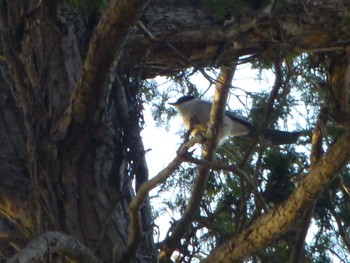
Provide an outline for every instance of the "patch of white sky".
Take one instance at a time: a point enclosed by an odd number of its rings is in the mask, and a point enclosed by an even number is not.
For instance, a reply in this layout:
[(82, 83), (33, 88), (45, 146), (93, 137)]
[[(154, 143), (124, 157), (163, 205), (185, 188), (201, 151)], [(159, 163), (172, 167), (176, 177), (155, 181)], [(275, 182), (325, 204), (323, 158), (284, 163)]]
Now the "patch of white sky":
[[(179, 131), (183, 129), (181, 117), (177, 114), (174, 118), (169, 119), (168, 129), (157, 126), (157, 122), (153, 118), (150, 105), (145, 105), (144, 115), (145, 125), (141, 135), (144, 143), (145, 149), (148, 150), (146, 157), (148, 165), (150, 178), (154, 177), (157, 173), (167, 166), (172, 159), (176, 157), (176, 151), (183, 140)], [(237, 67), (232, 85), (235, 95), (231, 95), (228, 100), (228, 108), (232, 110), (241, 109), (245, 113), (245, 104), (249, 103), (246, 94), (264, 91), (270, 91), (274, 83), (275, 78), (273, 73), (268, 70), (261, 71), (254, 69), (248, 63)], [(170, 199), (173, 193), (162, 193), (162, 197), (156, 197), (159, 189), (156, 188), (150, 192), (152, 205), (157, 209), (162, 208), (166, 211), (156, 221), (156, 225), (160, 226), (158, 235), (159, 241), (164, 238), (169, 227), (172, 218), (178, 219), (179, 216), (164, 205), (163, 201)], [(307, 115), (305, 105), (300, 105), (295, 108), (290, 118), (291, 121), (285, 122), (281, 121), (279, 125), (289, 130), (302, 130), (308, 128), (306, 119)], [(201, 91), (207, 91), (203, 98), (210, 101), (215, 91), (215, 86), (210, 84), (200, 73), (192, 75), (190, 79)], [(167, 90), (170, 85), (173, 85), (172, 81), (164, 77), (155, 77), (158, 89), (162, 91)], [(185, 94), (173, 92), (169, 102), (173, 102)], [(313, 235), (309, 234), (307, 238), (307, 242), (312, 242)], [(296, 99), (300, 99), (301, 94), (296, 94)]]

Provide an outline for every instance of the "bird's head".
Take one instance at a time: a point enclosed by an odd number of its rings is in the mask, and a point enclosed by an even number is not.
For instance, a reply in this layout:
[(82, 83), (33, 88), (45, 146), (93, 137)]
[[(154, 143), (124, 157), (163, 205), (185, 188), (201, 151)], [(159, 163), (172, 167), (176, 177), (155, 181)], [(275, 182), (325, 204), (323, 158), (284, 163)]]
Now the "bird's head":
[(178, 106), (186, 102), (194, 100), (196, 98), (193, 96), (183, 96), (179, 98), (176, 102), (170, 103), (169, 104), (173, 106)]

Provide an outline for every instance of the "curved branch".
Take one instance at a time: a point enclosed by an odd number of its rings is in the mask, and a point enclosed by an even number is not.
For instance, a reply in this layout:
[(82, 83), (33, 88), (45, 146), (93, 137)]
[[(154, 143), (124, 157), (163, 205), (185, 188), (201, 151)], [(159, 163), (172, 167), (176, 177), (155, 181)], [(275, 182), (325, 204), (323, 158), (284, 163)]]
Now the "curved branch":
[(350, 155), (350, 132), (344, 132), (333, 145), (329, 148), (327, 152), (318, 162), (316, 166), (311, 169), (309, 173), (301, 182), (291, 195), (290, 198), (275, 209), (259, 218), (251, 225), (238, 235), (232, 238), (216, 250), (212, 252), (210, 256), (202, 261), (206, 263), (211, 262), (221, 263), (219, 262), (235, 262), (243, 259), (266, 246), (271, 242), (287, 231), (296, 221), (302, 213), (337, 175), (337, 173), (349, 159)]
[(84, 123), (87, 116), (93, 122), (99, 120), (100, 114), (104, 109), (107, 98), (113, 80), (112, 76), (123, 49), (124, 44), (130, 31), (150, 1), (148, 0), (112, 0), (107, 10), (100, 20), (96, 27), (92, 36), (81, 74), (71, 99), (71, 104), (62, 118), (56, 132), (60, 138), (64, 136), (72, 119), (79, 123)]
[(60, 232), (48, 232), (33, 240), (23, 249), (17, 254), (7, 261), (9, 263), (13, 263), (18, 262), (23, 263), (36, 262), (40, 262), (45, 255), (53, 253), (59, 253), (67, 256), (74, 259), (79, 260), (79, 262), (94, 263), (100, 263), (101, 261), (95, 257), (93, 253), (76, 239), (72, 236), (66, 235)]

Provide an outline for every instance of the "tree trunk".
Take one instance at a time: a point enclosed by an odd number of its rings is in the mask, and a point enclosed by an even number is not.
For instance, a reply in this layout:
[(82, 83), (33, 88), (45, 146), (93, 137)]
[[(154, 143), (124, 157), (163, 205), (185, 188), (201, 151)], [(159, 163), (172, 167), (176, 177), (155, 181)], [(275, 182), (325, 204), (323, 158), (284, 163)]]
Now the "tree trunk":
[[(105, 262), (112, 262), (114, 257), (125, 247), (128, 239), (129, 211), (128, 205), (134, 194), (130, 169), (130, 161), (142, 163), (128, 154), (128, 149), (132, 148), (125, 134), (134, 135), (140, 132), (138, 118), (130, 119), (133, 130), (124, 121), (118, 109), (118, 104), (129, 104), (132, 98), (123, 98), (113, 95), (107, 100), (110, 91), (114, 94), (119, 90), (127, 89), (137, 95), (139, 86), (134, 87), (115, 85), (110, 90), (96, 87), (90, 90), (85, 102), (89, 107), (85, 108), (85, 115), (83, 121), (77, 120), (76, 115), (71, 118), (65, 118), (75, 109), (70, 106), (73, 97), (76, 101), (77, 81), (81, 76), (84, 61), (89, 54), (87, 44), (91, 34), (78, 10), (63, 3), (47, 1), (30, 1), (25, 4), (21, 1), (1, 1), (2, 35), (2, 44), (1, 48), (6, 64), (2, 64), (1, 92), (2, 96), (1, 106), (2, 110), (1, 119), (2, 130), (1, 135), (2, 146), (0, 150), (1, 156), (1, 210), (7, 227), (2, 229), (8, 231), (14, 231), (20, 242), (19, 246), (8, 247), (9, 252), (2, 255), (7, 257), (33, 238), (50, 230), (60, 231), (74, 236)], [(143, 262), (155, 262), (155, 248), (153, 242), (152, 222), (149, 203), (147, 201), (143, 210), (144, 225), (141, 250), (136, 261)], [(135, 21), (136, 15), (132, 21), (122, 20), (129, 25), (119, 30), (122, 45), (129, 29)], [(143, 161), (143, 169), (133, 173), (140, 178), (147, 179), (147, 167)], [(132, 107), (131, 114), (140, 114), (140, 108)], [(119, 58), (113, 54), (109, 67)], [(144, 161), (144, 150), (137, 157)], [(136, 143), (142, 148), (142, 142), (138, 136)], [(85, 78), (88, 78), (90, 71), (84, 71)], [(142, 11), (136, 8), (134, 12), (139, 15)], [(118, 49), (118, 43), (113, 42)], [(79, 99), (85, 98), (79, 94)], [(134, 99), (133, 104), (139, 103)]]

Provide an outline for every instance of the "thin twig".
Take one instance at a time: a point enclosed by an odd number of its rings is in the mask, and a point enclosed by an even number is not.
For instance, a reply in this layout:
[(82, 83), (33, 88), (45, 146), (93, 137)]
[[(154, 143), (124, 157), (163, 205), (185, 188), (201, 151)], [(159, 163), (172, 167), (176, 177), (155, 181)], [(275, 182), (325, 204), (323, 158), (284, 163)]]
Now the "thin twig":
[(193, 157), (194, 156), (191, 156), (187, 155), (183, 157), (185, 161), (193, 163), (202, 166), (206, 166), (216, 170), (223, 170), (230, 171), (238, 176), (238, 177), (247, 182), (253, 193), (258, 200), (265, 212), (268, 212), (268, 207), (262, 196), (258, 190), (257, 190), (255, 185), (254, 183), (248, 176), (245, 172), (238, 167), (234, 165), (230, 165), (222, 164), (215, 162), (211, 162)]

